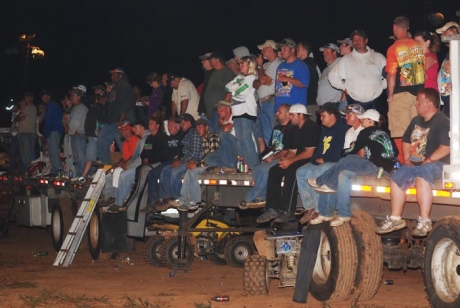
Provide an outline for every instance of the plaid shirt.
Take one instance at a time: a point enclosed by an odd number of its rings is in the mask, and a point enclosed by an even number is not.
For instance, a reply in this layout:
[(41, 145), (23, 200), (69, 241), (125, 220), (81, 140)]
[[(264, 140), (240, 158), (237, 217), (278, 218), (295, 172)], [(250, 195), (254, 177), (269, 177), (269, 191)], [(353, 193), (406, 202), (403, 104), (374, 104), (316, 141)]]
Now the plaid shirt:
[(201, 161), (197, 162), (197, 167), (204, 167), (204, 157), (208, 154), (213, 152), (219, 149), (220, 145), (219, 134), (214, 132), (208, 132), (207, 136), (204, 138), (202, 138), (203, 158)]
[(181, 163), (187, 164), (189, 161), (193, 161), (197, 162), (203, 160), (203, 152), (202, 139), (197, 133), (195, 128), (191, 127), (186, 133), (181, 142), (183, 146), (182, 151), (182, 155), (180, 159)]

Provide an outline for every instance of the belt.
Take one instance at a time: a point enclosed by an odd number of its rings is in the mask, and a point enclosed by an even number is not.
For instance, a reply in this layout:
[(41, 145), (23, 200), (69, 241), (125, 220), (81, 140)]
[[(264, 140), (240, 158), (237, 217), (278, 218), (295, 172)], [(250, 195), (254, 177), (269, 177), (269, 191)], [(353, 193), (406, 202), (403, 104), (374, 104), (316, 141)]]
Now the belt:
[(276, 95), (270, 95), (265, 97), (261, 99), (260, 98), (260, 103), (264, 102), (274, 97)]

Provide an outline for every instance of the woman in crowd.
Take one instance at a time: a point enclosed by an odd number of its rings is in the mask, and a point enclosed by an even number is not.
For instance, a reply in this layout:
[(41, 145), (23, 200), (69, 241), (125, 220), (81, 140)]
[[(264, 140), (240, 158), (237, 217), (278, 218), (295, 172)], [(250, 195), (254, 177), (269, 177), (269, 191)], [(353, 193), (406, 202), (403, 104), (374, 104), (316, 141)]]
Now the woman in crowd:
[(436, 54), (440, 48), (440, 43), (439, 39), (436, 34), (425, 30), (421, 31), (417, 31), (413, 38), (422, 46), (425, 56), (425, 88), (431, 88), (435, 89), (439, 92), (438, 88), (437, 77), (439, 66), (439, 62)]

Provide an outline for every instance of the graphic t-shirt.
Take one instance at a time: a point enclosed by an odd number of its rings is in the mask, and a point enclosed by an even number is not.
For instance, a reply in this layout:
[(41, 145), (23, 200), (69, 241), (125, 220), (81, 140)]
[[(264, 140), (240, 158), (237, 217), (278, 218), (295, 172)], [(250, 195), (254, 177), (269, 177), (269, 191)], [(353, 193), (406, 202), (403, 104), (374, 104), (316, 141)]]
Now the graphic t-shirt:
[(422, 47), (413, 39), (408, 38), (395, 41), (393, 45), (388, 48), (387, 53), (386, 72), (389, 74), (396, 74), (396, 79), (394, 93), (409, 92), (415, 96), (418, 90), (424, 87), (425, 79), (425, 72), (424, 68), (425, 56)]
[(326, 162), (336, 162), (340, 159), (343, 148), (345, 137), (348, 127), (344, 119), (340, 118), (335, 124), (330, 127), (323, 127), (319, 141), (311, 160), (313, 164), (317, 165), (316, 159), (321, 158)]
[(389, 172), (393, 169), (395, 156), (395, 153), (393, 145), (392, 140), (386, 132), (375, 126), (371, 126), (363, 129), (359, 134), (355, 143), (352, 149), (349, 154), (356, 154), (362, 149), (364, 149), (364, 157), (369, 160), (373, 163), (378, 167), (382, 167), (385, 171)]
[(141, 153), (141, 159), (143, 160), (147, 158), (149, 164), (154, 164), (160, 162), (166, 161), (166, 156), (167, 142), (168, 142), (166, 134), (160, 130), (154, 135), (149, 135), (146, 139), (143, 149)]
[(450, 63), (449, 56), (448, 54), (442, 63), (442, 64), (438, 74), (438, 85), (441, 96), (450, 96), (451, 92), (451, 82)]
[[(429, 158), (432, 154), (440, 145), (449, 146), (450, 142), (449, 134), (450, 128), (450, 124), (449, 120), (442, 112), (438, 111), (430, 120), (426, 121), (420, 116), (414, 117), (403, 136), (403, 142), (411, 144), (410, 151), (410, 162), (414, 165), (420, 165), (425, 159)], [(449, 163), (450, 159), (449, 155), (447, 155), (441, 159), (442, 162)]]
[(271, 138), (269, 142), (269, 147), (276, 153), (280, 152), (283, 148), (286, 142), (285, 140), (288, 132), (292, 125), (291, 126), (290, 121), (287, 125), (283, 125), (279, 124), (277, 125), (273, 128)]
[[(282, 62), (278, 67), (277, 72), (277, 76), (275, 85), (275, 89), (276, 101), (274, 110), (278, 110), (279, 105), (287, 103), (291, 105), (298, 103), (302, 104), (306, 106), (307, 104), (307, 89), (310, 83), (310, 75), (308, 67), (304, 62), (297, 58), (296, 60), (290, 63)], [(279, 76), (286, 76), (292, 78), (298, 79), (305, 87), (299, 87), (295, 86), (289, 82), (279, 82), (278, 79)]]

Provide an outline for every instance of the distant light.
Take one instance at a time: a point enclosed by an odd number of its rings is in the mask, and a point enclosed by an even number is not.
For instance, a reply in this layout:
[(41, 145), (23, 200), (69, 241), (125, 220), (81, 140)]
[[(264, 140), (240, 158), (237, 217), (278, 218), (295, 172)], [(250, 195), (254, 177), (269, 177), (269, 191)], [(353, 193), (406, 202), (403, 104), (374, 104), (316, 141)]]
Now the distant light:
[(15, 105), (13, 105), (9, 106), (11, 107), (6, 107), (6, 111), (7, 109), (9, 111), (10, 109), (11, 111), (14, 106)]

